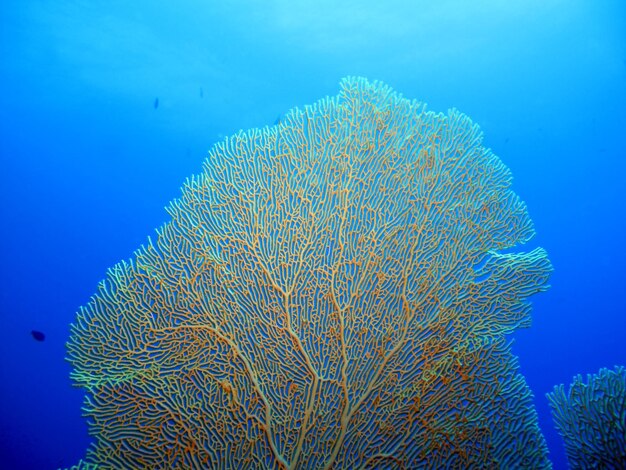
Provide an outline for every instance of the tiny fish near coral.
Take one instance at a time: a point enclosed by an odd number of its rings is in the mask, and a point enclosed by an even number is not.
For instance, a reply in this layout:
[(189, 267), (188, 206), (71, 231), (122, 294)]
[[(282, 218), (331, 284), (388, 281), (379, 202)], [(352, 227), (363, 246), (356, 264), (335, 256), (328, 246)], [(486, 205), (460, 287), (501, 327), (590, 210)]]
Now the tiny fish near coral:
[(45, 335), (43, 332), (36, 330), (31, 330), (31, 336), (32, 336), (34, 340), (41, 342), (45, 340)]

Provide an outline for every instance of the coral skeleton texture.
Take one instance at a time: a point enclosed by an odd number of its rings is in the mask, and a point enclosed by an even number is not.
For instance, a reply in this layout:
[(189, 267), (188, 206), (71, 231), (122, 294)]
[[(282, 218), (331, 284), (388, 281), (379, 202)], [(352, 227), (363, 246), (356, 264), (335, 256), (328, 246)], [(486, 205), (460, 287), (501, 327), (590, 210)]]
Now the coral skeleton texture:
[(511, 173), (483, 144), (479, 127), (456, 109), (444, 115), (427, 111), (423, 104), (405, 99), (382, 83), (346, 77), (337, 96), (288, 113), (277, 126), (240, 132), (213, 147), (201, 172), (184, 183), (181, 197), (167, 208), (172, 219), (129, 261), (113, 266), (88, 305), (79, 311), (67, 348), (74, 382), (88, 392), (84, 409), (95, 441), (84, 461), (105, 468), (542, 468), (550, 466), (531, 397), (505, 335), (530, 323), (529, 295), (546, 289), (551, 266), (542, 248), (523, 253), (509, 250), (534, 235), (526, 207), (510, 189)]

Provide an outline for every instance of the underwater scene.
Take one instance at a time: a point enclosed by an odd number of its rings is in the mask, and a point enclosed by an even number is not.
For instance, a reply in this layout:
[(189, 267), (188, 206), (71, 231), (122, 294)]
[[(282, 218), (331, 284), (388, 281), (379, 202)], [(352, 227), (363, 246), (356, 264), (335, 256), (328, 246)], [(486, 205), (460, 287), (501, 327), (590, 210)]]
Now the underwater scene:
[(5, 0), (0, 6), (0, 221), (0, 469), (305, 469), (626, 468), (626, 3), (620, 0), (348, 1), (231, 1)]

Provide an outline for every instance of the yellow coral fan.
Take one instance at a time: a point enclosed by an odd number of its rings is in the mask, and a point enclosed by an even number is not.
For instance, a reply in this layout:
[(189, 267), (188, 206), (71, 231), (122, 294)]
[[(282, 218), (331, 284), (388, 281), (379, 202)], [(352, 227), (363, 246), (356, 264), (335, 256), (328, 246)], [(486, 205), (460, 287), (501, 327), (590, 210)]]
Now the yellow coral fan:
[(543, 250), (506, 255), (498, 251), (526, 241), (534, 233), (524, 205), (511, 190), (509, 170), (482, 144), (478, 127), (456, 110), (445, 115), (428, 112), (422, 104), (406, 100), (381, 83), (350, 77), (342, 81), (340, 95), (291, 112), (275, 127), (242, 132), (213, 147), (201, 173), (185, 183), (182, 196), (167, 210), (173, 219), (159, 230), (157, 240), (138, 250), (133, 261), (114, 266), (90, 303), (79, 312), (68, 346), (74, 381), (88, 391), (85, 409), (95, 441), (86, 461), (116, 468), (248, 468), (468, 467), (539, 468), (549, 466), (528, 390), (503, 335), (529, 323), (528, 296), (545, 288), (551, 267)]

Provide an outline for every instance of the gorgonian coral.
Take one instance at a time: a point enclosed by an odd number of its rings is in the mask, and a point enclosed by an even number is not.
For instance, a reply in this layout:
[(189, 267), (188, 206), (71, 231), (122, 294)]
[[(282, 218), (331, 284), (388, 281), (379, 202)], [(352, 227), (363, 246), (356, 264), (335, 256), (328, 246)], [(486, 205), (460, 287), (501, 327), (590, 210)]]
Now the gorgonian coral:
[(581, 375), (577, 375), (566, 394), (563, 384), (555, 386), (553, 391), (547, 394), (556, 427), (564, 439), (566, 452), (569, 464), (572, 469), (587, 469), (591, 468), (612, 469), (626, 468), (626, 368), (618, 366), (611, 370), (602, 368), (598, 374), (588, 375), (586, 384)]
[(501, 252), (531, 238), (533, 231), (525, 206), (510, 189), (510, 171), (482, 144), (479, 128), (455, 109), (446, 115), (428, 112), (423, 104), (406, 100), (381, 83), (350, 77), (342, 81), (339, 95), (291, 112), (275, 127), (240, 132), (211, 149), (202, 173), (186, 181), (182, 194), (168, 209), (171, 219), (132, 261), (112, 267), (90, 304), (80, 310), (68, 346), (74, 382), (88, 391), (85, 409), (95, 441), (86, 461), (117, 468), (276, 468), (465, 467), (540, 468), (548, 466), (544, 441), (537, 427), (531, 396), (503, 335), (529, 323), (529, 296), (545, 288), (551, 268), (543, 249), (522, 253)]

